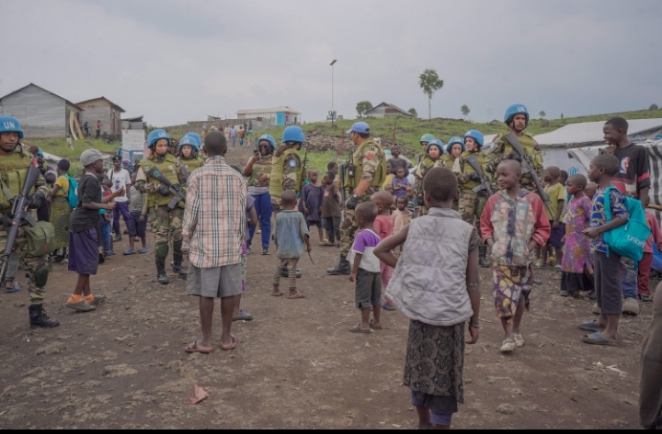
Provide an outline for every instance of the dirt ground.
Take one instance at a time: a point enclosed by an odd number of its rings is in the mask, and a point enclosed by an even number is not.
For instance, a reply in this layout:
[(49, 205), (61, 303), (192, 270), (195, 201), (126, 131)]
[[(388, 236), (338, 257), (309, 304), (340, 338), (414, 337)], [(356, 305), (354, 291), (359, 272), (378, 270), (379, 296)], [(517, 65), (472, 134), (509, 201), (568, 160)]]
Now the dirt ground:
[[(29, 329), (26, 280), (20, 276), (21, 292), (0, 295), (0, 368), (0, 427), (11, 428), (415, 428), (418, 420), (402, 381), (408, 321), (400, 312), (383, 312), (383, 330), (365, 336), (347, 331), (360, 317), (353, 304), (354, 290), (346, 276), (326, 276), (325, 269), (336, 264), (339, 249), (316, 247), (318, 237), (313, 234), (315, 266), (306, 256), (299, 262), (304, 275), (297, 283), (307, 299), (293, 300), (268, 296), (276, 257), (251, 254), (248, 263), (248, 287), (241, 306), (256, 317), (254, 321), (232, 323), (239, 345), (229, 353), (218, 348), (210, 355), (183, 353), (183, 346), (200, 336), (197, 299), (185, 296), (185, 281), (171, 275), (170, 285), (156, 283), (153, 253), (125, 257), (120, 254), (109, 259), (92, 278), (93, 293), (106, 295), (108, 300), (92, 313), (76, 313), (62, 306), (74, 287), (76, 275), (66, 271), (66, 265), (53, 265), (45, 305), (50, 315), (60, 319), (60, 326), (52, 329)], [(567, 299), (558, 295), (560, 272), (545, 268), (535, 274), (544, 281), (532, 293), (531, 312), (525, 315), (522, 332), (527, 344), (509, 356), (498, 353), (504, 336), (495, 314), (491, 294), (491, 270), (482, 269), (481, 334), (478, 344), (468, 346), (465, 361), (465, 401), (453, 419), (454, 428), (638, 428), (638, 377), (641, 343), (651, 317), (651, 304), (642, 304), (642, 315), (623, 318), (620, 325), (621, 347), (595, 347), (580, 343), (578, 322), (591, 318), (592, 301)], [(188, 402), (196, 383), (211, 392), (208, 398), (194, 406)], [(220, 338), (220, 306), (214, 317), (215, 342)], [(120, 253), (129, 246), (126, 235), (114, 250)]]

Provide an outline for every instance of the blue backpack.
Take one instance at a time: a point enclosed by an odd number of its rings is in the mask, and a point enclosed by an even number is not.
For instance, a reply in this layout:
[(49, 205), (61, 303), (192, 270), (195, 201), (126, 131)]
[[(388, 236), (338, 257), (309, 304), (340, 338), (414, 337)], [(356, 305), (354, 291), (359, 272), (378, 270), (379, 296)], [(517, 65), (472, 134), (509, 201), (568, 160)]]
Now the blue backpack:
[(66, 174), (63, 176), (68, 179), (69, 183), (69, 189), (67, 197), (69, 205), (72, 209), (77, 207), (78, 203), (78, 193), (77, 191), (78, 185), (77, 181), (73, 178)]
[[(621, 226), (604, 233), (604, 240), (609, 250), (612, 250), (618, 254), (636, 261), (640, 261), (643, 257), (644, 246), (646, 242), (651, 234), (651, 230), (647, 225), (645, 212), (640, 200), (627, 196), (625, 198), (625, 205), (630, 216), (627, 222)], [(614, 186), (606, 188), (604, 196), (604, 203), (607, 224), (612, 220), (612, 216), (610, 202), (610, 190), (617, 190)]]

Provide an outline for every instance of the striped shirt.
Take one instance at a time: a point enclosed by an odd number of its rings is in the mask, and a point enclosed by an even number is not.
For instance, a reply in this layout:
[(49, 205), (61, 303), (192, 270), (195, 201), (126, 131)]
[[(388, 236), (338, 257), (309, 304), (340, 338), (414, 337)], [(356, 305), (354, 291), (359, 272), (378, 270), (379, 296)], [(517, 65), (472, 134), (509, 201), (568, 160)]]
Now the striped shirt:
[(246, 205), (247, 187), (244, 178), (227, 164), (222, 156), (208, 158), (203, 166), (193, 172), (189, 178), (182, 232), (184, 249), (188, 249), (190, 263), (199, 268), (213, 268), (240, 263), (241, 247), (243, 243), (246, 223), (245, 209)]

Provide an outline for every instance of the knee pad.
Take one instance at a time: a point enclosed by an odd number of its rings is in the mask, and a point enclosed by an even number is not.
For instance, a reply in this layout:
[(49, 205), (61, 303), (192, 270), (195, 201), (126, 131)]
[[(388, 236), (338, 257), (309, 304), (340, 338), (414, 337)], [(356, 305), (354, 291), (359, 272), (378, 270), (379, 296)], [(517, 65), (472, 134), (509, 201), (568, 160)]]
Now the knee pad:
[(155, 245), (155, 255), (156, 259), (158, 259), (165, 260), (168, 254), (168, 246), (167, 242), (165, 243), (160, 243)]
[(44, 264), (37, 268), (36, 268), (32, 274), (32, 281), (38, 288), (42, 288), (46, 286), (48, 280), (49, 272), (49, 268), (48, 264)]

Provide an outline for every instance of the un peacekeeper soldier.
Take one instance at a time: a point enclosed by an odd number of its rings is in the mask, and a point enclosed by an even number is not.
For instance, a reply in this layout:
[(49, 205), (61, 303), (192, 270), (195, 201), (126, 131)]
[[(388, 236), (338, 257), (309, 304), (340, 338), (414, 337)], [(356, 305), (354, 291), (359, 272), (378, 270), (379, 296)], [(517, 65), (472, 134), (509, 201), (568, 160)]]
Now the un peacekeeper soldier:
[(422, 148), (422, 153), (425, 154), (426, 150), (428, 144), (434, 140), (435, 140), (435, 138), (432, 134), (428, 133), (424, 133), (426, 134), (423, 134), (419, 142)]
[(194, 170), (202, 166), (204, 160), (199, 155), (199, 145), (193, 136), (189, 133), (181, 139), (178, 145), (179, 162), (182, 164), (185, 170), (186, 176), (188, 178)]
[[(353, 243), (358, 226), (354, 213), (355, 208), (361, 203), (370, 201), (371, 195), (379, 190), (385, 179), (387, 173), (386, 168), (386, 156), (381, 146), (370, 138), (370, 129), (368, 124), (364, 122), (356, 122), (348, 132), (352, 141), (357, 148), (351, 157), (344, 181), (347, 196), (345, 218), (341, 226), (341, 243), (340, 260), (336, 267), (327, 270), (327, 274), (336, 275), (343, 274), (347, 275), (351, 274), (351, 267), (346, 258)], [(355, 166), (351, 177), (352, 173), (351, 166)]]
[[(509, 126), (509, 131), (516, 134), (525, 154), (528, 156), (532, 167), (541, 181), (543, 178), (543, 162), (541, 153), (539, 152), (537, 143), (531, 134), (524, 132), (529, 122), (529, 114), (525, 106), (521, 104), (514, 104), (507, 108), (504, 118), (504, 122)], [(493, 149), (488, 157), (488, 162), (486, 165), (486, 170), (495, 181), (496, 179), (496, 171), (499, 164), (502, 160), (512, 152), (516, 154), (516, 152), (511, 145), (505, 138), (505, 134), (501, 133), (495, 136)], [(529, 173), (523, 173), (520, 180), (520, 185), (530, 191), (538, 193), (536, 187)]]
[(424, 215), (427, 214), (427, 208), (425, 205), (423, 198), (423, 191), (422, 186), (425, 175), (429, 169), (439, 166), (443, 155), (443, 142), (438, 139), (432, 139), (426, 147), (426, 151), (421, 161), (417, 166), (415, 177), (414, 191), (416, 196), (417, 205), (421, 207), (420, 215)]
[(274, 211), (276, 213), (281, 211), (280, 200), (283, 190), (293, 190), (298, 194), (301, 190), (305, 175), (301, 158), (298, 152), (305, 141), (305, 137), (301, 128), (297, 126), (289, 126), (283, 131), (282, 138), (282, 145), (276, 149), (273, 155), (271, 174), (269, 178), (269, 191)]
[[(463, 220), (475, 226), (479, 236), (481, 235), (480, 226), (480, 218), (484, 207), (489, 197), (489, 193), (485, 189), (475, 193), (472, 189), (481, 184), (481, 179), (478, 173), (467, 160), (474, 157), (485, 177), (485, 166), (487, 162), (487, 155), (481, 151), (484, 143), (484, 136), (479, 130), (470, 130), (465, 134), (463, 148), (467, 149), (461, 154), (459, 163), (460, 169), (460, 174), (458, 174), (458, 186), (460, 190), (460, 195), (458, 211), (461, 215)], [(487, 245), (479, 245), (479, 263), (482, 268), (490, 268), (490, 261), (486, 259), (487, 249)]]
[[(167, 186), (155, 179), (146, 175), (154, 165), (174, 185), (180, 185), (186, 181), (186, 176), (184, 167), (175, 157), (168, 153), (171, 140), (168, 134), (165, 130), (158, 129), (151, 132), (148, 136), (147, 144), (150, 151), (149, 156), (141, 161), (136, 178), (136, 188), (144, 194), (147, 208), (144, 212), (148, 215), (149, 220), (155, 230), (155, 254), (158, 282), (164, 284), (170, 283), (165, 271), (165, 261), (168, 254), (168, 245), (171, 238), (173, 249), (173, 271), (182, 276), (187, 276), (187, 272), (182, 266), (183, 257), (181, 249), (183, 240), (182, 235), (183, 201), (179, 203), (172, 211), (167, 205), (174, 198)], [(181, 194), (185, 195), (183, 189)]]
[[(12, 206), (11, 201), (12, 197), (21, 194), (29, 166), (32, 162), (32, 158), (23, 148), (19, 141), (24, 135), (18, 120), (9, 116), (0, 116), (0, 176), (3, 181), (0, 190), (0, 222), (2, 226), (0, 230), (0, 253), (4, 251), (7, 241), (8, 231), (12, 224), (11, 215)], [(27, 246), (27, 240), (23, 231), (19, 231), (17, 238), (14, 244), (14, 250), (9, 258), (9, 268), (16, 267), (12, 269), (8, 269), (7, 274), (11, 276), (16, 274), (19, 261), (24, 266), (29, 280), (29, 294), (30, 298), (29, 315), (30, 328), (39, 327), (53, 327), (58, 325), (59, 321), (48, 316), (43, 306), (50, 266), (47, 255), (39, 257), (28, 256), (26, 252)], [(40, 175), (32, 191), (28, 204), (28, 209), (37, 209), (49, 194), (44, 178)]]

